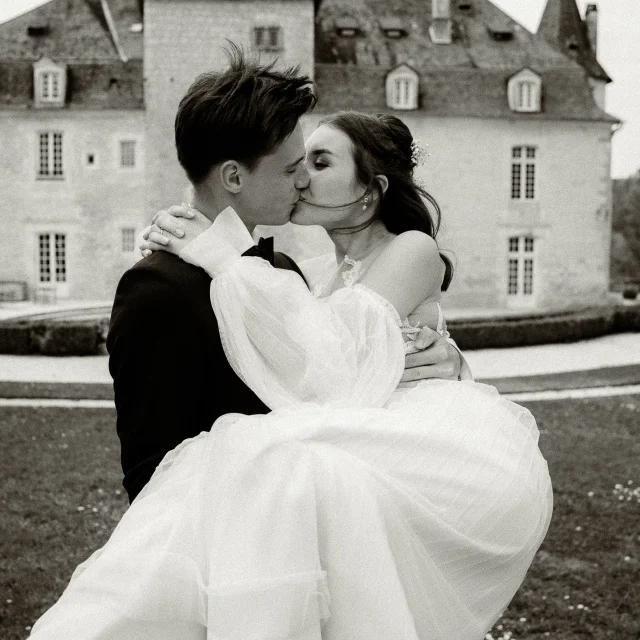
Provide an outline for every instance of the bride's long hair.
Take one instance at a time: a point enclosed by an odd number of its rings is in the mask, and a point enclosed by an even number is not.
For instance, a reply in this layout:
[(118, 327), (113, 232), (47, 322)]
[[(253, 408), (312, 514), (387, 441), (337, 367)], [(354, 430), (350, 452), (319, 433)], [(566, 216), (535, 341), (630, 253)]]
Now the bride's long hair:
[[(357, 232), (369, 226), (379, 219), (391, 233), (398, 234), (411, 230), (422, 231), (435, 239), (440, 225), (441, 211), (435, 199), (421, 186), (414, 181), (413, 170), (415, 166), (413, 136), (405, 123), (395, 116), (388, 114), (369, 114), (353, 111), (341, 111), (325, 117), (318, 123), (335, 127), (347, 135), (352, 143), (357, 179), (364, 185), (369, 185), (378, 192), (379, 204), (373, 216), (360, 225), (337, 230), (346, 233)], [(441, 290), (446, 291), (453, 277), (453, 263), (447, 256), (439, 253), (445, 265), (445, 274)], [(384, 193), (375, 175), (385, 175), (388, 181), (388, 188)]]

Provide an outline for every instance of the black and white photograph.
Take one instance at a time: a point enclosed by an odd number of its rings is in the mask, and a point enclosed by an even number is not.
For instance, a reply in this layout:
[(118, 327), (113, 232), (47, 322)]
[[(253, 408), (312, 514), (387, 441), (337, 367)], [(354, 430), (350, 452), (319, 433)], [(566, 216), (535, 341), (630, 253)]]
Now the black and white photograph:
[(0, 638), (13, 640), (640, 640), (640, 2), (626, 0), (0, 0)]

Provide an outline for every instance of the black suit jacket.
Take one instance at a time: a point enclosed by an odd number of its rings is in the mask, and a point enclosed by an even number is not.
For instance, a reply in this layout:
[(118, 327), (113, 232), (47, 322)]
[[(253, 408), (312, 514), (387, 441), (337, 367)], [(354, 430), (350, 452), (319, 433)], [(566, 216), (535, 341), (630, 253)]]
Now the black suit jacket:
[[(131, 502), (149, 480), (164, 455), (183, 441), (209, 429), (220, 415), (233, 412), (248, 414), (268, 413), (269, 409), (239, 378), (228, 363), (222, 348), (217, 322), (211, 306), (209, 293), (211, 280), (206, 272), (166, 252), (154, 252), (125, 273), (119, 282), (113, 307), (107, 341), (109, 368), (114, 384), (118, 434), (121, 444), (121, 461), (124, 474), (123, 484)], [(303, 277), (295, 262), (285, 254), (275, 253), (275, 266), (296, 271)]]

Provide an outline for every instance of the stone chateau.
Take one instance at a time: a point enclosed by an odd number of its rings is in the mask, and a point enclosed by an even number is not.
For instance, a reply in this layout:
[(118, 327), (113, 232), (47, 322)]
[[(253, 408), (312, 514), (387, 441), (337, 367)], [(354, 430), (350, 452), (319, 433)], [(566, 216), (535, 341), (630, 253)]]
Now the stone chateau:
[[(119, 276), (136, 260), (136, 236), (156, 210), (185, 200), (188, 183), (174, 156), (173, 121), (178, 101), (197, 74), (223, 66), (226, 38), (282, 65), (295, 65), (315, 79), (320, 102), (303, 124), (308, 133), (323, 114), (342, 109), (395, 113), (409, 125), (415, 137), (428, 145), (429, 155), (416, 172), (441, 206), (443, 217), (439, 245), (452, 253), (458, 267), (447, 300), (448, 306), (551, 309), (590, 304), (607, 299), (611, 224), (610, 148), (618, 120), (606, 112), (605, 87), (611, 80), (597, 61), (597, 5), (590, 4), (582, 17), (574, 0), (548, 0), (538, 33), (534, 35), (485, 0), (52, 0), (41, 7), (0, 26), (0, 217), (5, 231), (0, 236), (0, 300), (31, 298), (112, 299)], [(278, 246), (298, 259), (331, 248), (321, 235), (289, 226), (273, 230)]]

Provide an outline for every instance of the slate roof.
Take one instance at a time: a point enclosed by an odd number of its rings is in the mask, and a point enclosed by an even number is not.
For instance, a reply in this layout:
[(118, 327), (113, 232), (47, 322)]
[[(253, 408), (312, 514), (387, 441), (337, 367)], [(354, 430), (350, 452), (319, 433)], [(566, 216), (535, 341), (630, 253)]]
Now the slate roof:
[[(538, 113), (518, 113), (510, 110), (507, 98), (507, 80), (520, 69), (480, 69), (468, 67), (434, 68), (420, 71), (420, 85), (419, 108), (431, 116), (456, 117), (506, 118), (516, 120), (577, 120), (618, 122), (618, 120), (599, 109), (594, 102), (590, 89), (582, 73), (573, 69), (532, 70), (540, 74), (542, 79), (542, 111)], [(317, 112), (326, 113), (343, 109), (350, 109), (371, 112), (387, 112), (385, 89), (385, 80), (388, 70), (376, 65), (352, 65), (320, 64), (315, 66), (318, 97)]]
[[(545, 38), (551, 44), (584, 67), (591, 77), (611, 83), (611, 79), (599, 63), (595, 54), (592, 50), (588, 39), (586, 23), (582, 18), (575, 0), (548, 0), (538, 30), (538, 34)], [(573, 49), (569, 44), (573, 42)]]
[[(70, 109), (144, 109), (142, 75), (142, 60), (132, 60), (126, 63), (116, 60), (98, 64), (75, 62), (68, 64), (67, 89), (68, 100), (65, 106)], [(14, 110), (18, 108), (30, 109), (34, 105), (33, 63), (29, 61), (0, 62), (0, 109), (9, 108)]]
[[(51, 0), (49, 2), (0, 26), (0, 61), (23, 59), (35, 61), (44, 55), (61, 62), (80, 61), (84, 62), (120, 60), (112, 40), (101, 7), (100, 0)], [(117, 30), (120, 43), (128, 59), (143, 59), (143, 34), (130, 32), (131, 24), (142, 22), (138, 0), (109, 0), (108, 4)], [(28, 36), (28, 27), (48, 26), (48, 34), (39, 36)]]
[[(429, 26), (431, 22), (431, 0), (323, 0), (316, 19), (316, 63), (366, 64), (392, 66), (407, 61), (422, 68), (431, 67), (510, 68), (532, 64), (539, 66), (573, 66), (573, 62), (542, 38), (537, 38), (487, 0), (469, 0), (470, 10), (461, 12), (458, 0), (451, 0), (453, 24), (453, 43), (444, 45), (433, 43), (429, 35)], [(408, 37), (397, 39), (386, 38), (380, 24), (388, 16), (393, 16), (407, 25)], [(336, 20), (348, 16), (356, 20), (362, 32), (361, 37), (347, 38), (338, 36), (335, 29)], [(497, 42), (490, 36), (489, 27), (510, 29), (514, 35), (513, 40)]]
[(109, 0), (108, 4), (116, 27), (120, 46), (129, 61), (122, 61), (111, 37), (99, 0), (52, 0), (47, 3), (0, 26), (0, 108), (31, 108), (33, 104), (33, 63), (45, 55), (54, 62), (67, 64), (68, 73), (67, 84), (67, 108), (118, 109), (143, 109), (143, 34), (130, 31), (131, 25), (142, 22), (139, 0)]
[[(327, 112), (337, 109), (387, 110), (385, 96), (385, 75), (402, 62), (418, 70), (420, 77), (420, 107), (431, 115), (452, 116), (502, 117), (528, 119), (572, 119), (617, 121), (596, 106), (581, 63), (548, 42), (545, 37), (530, 32), (487, 0), (451, 1), (453, 27), (451, 44), (434, 44), (429, 34), (431, 19), (431, 0), (323, 0), (316, 18), (316, 79), (319, 97), (317, 110)], [(526, 66), (541, 75), (543, 84), (542, 113), (514, 113), (508, 108), (507, 79)], [(407, 37), (393, 39), (385, 36), (382, 26), (386, 17), (392, 15), (403, 22), (407, 31)], [(357, 21), (361, 36), (340, 38), (335, 28), (336, 22), (347, 16)], [(512, 34), (508, 40), (495, 40), (491, 31)], [(462, 3), (470, 8), (461, 10)]]
[[(453, 36), (452, 44), (434, 44), (429, 35), (432, 0), (316, 0), (315, 56), (320, 112), (341, 109), (385, 110), (385, 74), (403, 62), (417, 70), (421, 79), (420, 108), (434, 115), (491, 117), (576, 119), (617, 121), (596, 107), (580, 60), (547, 42), (548, 33), (535, 36), (487, 0), (452, 0)], [(43, 56), (68, 64), (68, 108), (143, 108), (143, 34), (132, 32), (130, 26), (142, 22), (141, 0), (108, 0), (122, 47), (129, 61), (123, 64), (111, 39), (99, 0), (54, 0), (0, 26), (0, 107), (11, 108), (33, 106), (32, 63)], [(525, 66), (543, 76), (542, 114), (517, 114), (509, 110), (507, 100), (507, 79)], [(356, 37), (339, 36), (335, 26), (345, 20), (358, 25)], [(402, 26), (407, 35), (389, 39), (384, 31), (390, 21), (394, 28)], [(549, 0), (548, 16), (566, 5), (576, 0)], [(28, 35), (29, 27), (47, 27), (45, 35)], [(512, 36), (498, 42), (491, 34), (497, 30)]]

